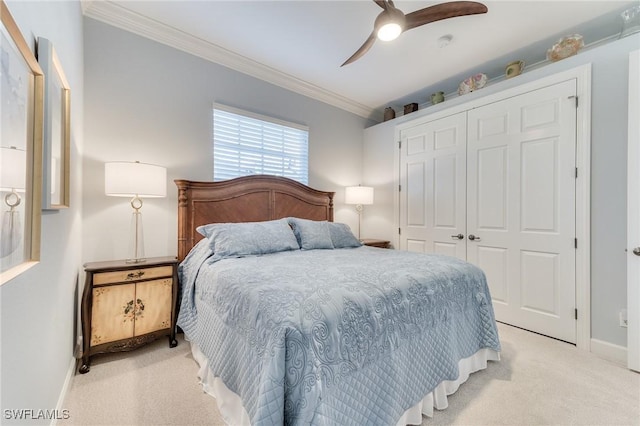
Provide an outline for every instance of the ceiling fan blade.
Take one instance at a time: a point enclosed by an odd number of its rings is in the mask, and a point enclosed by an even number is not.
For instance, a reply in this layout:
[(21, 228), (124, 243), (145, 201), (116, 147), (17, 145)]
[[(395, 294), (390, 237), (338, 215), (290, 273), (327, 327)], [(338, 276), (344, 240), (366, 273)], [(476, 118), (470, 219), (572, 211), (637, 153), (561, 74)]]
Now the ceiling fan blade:
[(387, 9), (387, 5), (385, 0), (373, 0), (376, 4), (385, 10)]
[(355, 61), (364, 55), (373, 45), (375, 43), (376, 37), (375, 30), (357, 51), (348, 59), (341, 65), (341, 67), (345, 65), (349, 64)]
[(461, 16), (486, 13), (488, 9), (484, 4), (471, 1), (453, 1), (432, 6), (406, 14), (406, 18), (405, 31), (429, 23), (445, 19)]

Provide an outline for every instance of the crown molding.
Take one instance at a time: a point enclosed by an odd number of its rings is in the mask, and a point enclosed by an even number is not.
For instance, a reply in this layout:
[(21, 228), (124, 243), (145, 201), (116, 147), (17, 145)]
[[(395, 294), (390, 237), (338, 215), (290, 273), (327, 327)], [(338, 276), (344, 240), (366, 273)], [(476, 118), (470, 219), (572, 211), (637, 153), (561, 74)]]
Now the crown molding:
[(86, 16), (180, 50), (289, 90), (339, 108), (355, 114), (364, 118), (370, 118), (374, 109), (350, 99), (270, 67), (217, 45), (170, 26), (149, 18), (109, 1), (82, 0), (83, 12)]

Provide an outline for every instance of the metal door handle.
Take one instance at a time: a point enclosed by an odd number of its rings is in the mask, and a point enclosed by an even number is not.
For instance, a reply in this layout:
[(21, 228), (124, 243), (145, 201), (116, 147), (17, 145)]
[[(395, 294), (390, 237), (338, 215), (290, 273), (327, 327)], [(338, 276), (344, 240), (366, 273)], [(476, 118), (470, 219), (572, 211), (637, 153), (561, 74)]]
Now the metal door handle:
[(480, 241), (481, 239), (481, 238), (476, 236), (472, 234), (471, 233), (468, 237), (469, 240), (474, 241), (474, 240), (476, 241)]
[(640, 256), (640, 247), (637, 247), (632, 250), (633, 254), (637, 255), (635, 256)]
[(451, 235), (451, 237), (452, 239), (456, 239), (460, 240), (464, 239), (464, 235), (460, 233), (460, 234), (455, 235)]

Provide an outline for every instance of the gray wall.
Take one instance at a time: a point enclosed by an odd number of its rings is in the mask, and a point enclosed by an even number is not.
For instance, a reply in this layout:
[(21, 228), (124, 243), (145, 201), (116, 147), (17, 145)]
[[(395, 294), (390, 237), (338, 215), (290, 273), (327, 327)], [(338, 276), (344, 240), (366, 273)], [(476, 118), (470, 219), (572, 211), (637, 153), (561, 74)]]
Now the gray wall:
[[(630, 51), (640, 48), (640, 35), (636, 35), (581, 52), (577, 56), (526, 72), (517, 78), (501, 82), (499, 91), (588, 63), (592, 64), (591, 170), (591, 338), (626, 347), (626, 329), (619, 326), (618, 311), (627, 306), (626, 289), (626, 184), (628, 83), (628, 59)], [(461, 96), (414, 114), (370, 127), (365, 130), (363, 177), (364, 183), (376, 186), (376, 198), (393, 199), (397, 178), (394, 174), (394, 162), (396, 145), (394, 139), (394, 129), (397, 124), (460, 104), (467, 100)], [(382, 205), (368, 207), (363, 221), (363, 235), (384, 237), (393, 240), (397, 234), (394, 223), (395, 206), (387, 202)], [(483, 91), (473, 94), (479, 97), (498, 91), (497, 86), (488, 85)]]
[(309, 126), (309, 183), (312, 187), (336, 192), (336, 220), (357, 227), (357, 215), (352, 207), (343, 205), (344, 186), (359, 184), (362, 174), (362, 153), (363, 131), (368, 122), (363, 118), (150, 40), (85, 17), (85, 77), (86, 139), (84, 161), (84, 205), (83, 223), (84, 245), (83, 260), (90, 261), (126, 258), (128, 251), (128, 240), (131, 208), (127, 199), (104, 196), (104, 161), (141, 161), (168, 167), (168, 198), (146, 200), (143, 208), (146, 256), (176, 255), (177, 250), (177, 191), (172, 179), (212, 180), (212, 105), (214, 101), (250, 111)]
[[(71, 208), (55, 212), (42, 212), (41, 262), (31, 269), (0, 287), (1, 358), (0, 365), (1, 387), (0, 405), (3, 420), (5, 409), (55, 409), (69, 370), (73, 369), (75, 306), (77, 280), (81, 277), (81, 190), (82, 174), (80, 157), (82, 151), (83, 95), (82, 16), (79, 2), (40, 2), (6, 1), (7, 5), (32, 51), (35, 51), (35, 39), (41, 36), (52, 41), (71, 88)], [(20, 424), (29, 424), (23, 420)]]

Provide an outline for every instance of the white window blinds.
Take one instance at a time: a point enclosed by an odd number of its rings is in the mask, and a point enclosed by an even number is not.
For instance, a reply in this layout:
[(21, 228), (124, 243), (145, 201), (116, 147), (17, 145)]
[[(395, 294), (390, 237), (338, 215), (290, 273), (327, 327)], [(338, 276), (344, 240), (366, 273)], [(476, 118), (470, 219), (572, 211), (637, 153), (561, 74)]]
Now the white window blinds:
[(214, 105), (213, 116), (213, 136), (214, 180), (219, 181), (252, 174), (263, 174), (284, 176), (308, 185), (308, 128), (296, 124), (288, 123), (219, 105)]

